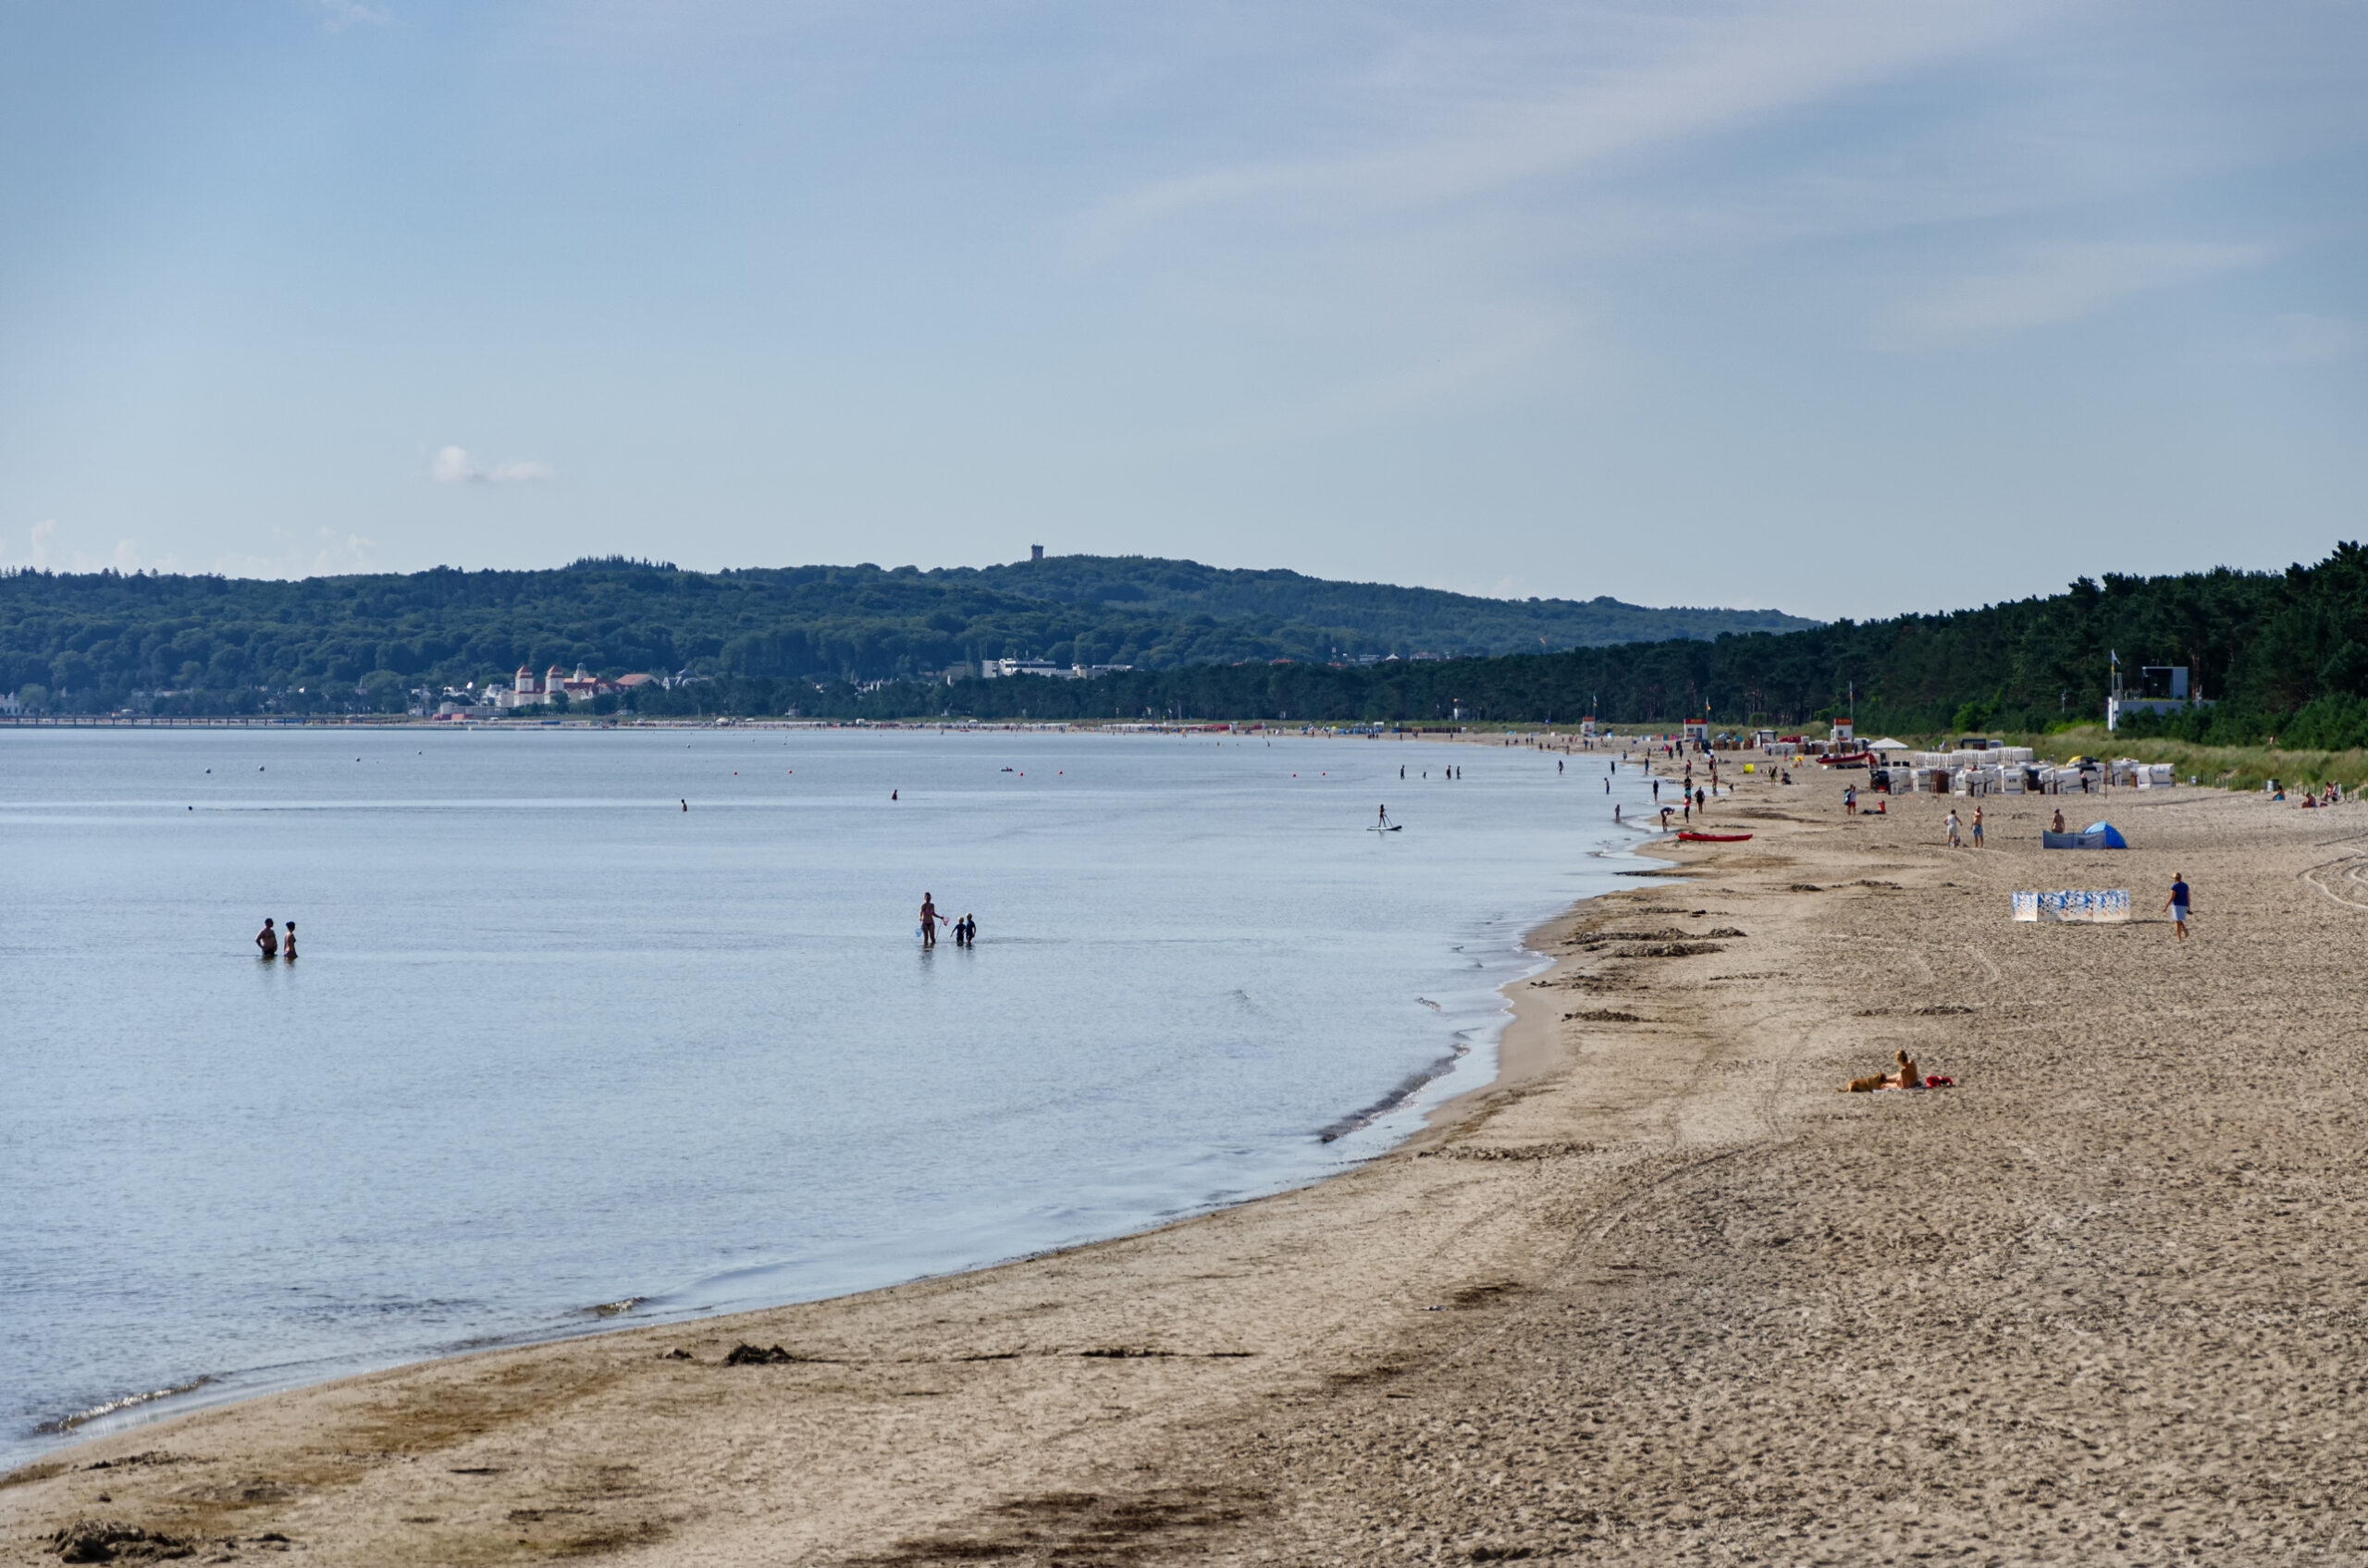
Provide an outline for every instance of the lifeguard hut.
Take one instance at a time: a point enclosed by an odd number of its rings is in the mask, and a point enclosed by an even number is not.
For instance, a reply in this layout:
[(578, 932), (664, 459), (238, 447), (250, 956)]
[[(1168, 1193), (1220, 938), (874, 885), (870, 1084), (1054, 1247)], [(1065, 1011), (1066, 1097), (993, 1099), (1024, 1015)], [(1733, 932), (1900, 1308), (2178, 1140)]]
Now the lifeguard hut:
[(1832, 721), (1831, 727), (1830, 741), (1836, 747), (1855, 746), (1855, 723), (1852, 719), (1844, 718)]
[(1699, 746), (1707, 748), (1710, 731), (1709, 722), (1706, 719), (1688, 719), (1683, 722), (1683, 739), (1686, 744)]

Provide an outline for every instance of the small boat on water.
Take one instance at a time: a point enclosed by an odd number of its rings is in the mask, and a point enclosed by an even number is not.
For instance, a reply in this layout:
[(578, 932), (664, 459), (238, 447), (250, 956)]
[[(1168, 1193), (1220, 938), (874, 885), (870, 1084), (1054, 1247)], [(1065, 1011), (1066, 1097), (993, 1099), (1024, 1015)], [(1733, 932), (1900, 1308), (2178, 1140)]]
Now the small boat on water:
[(1750, 833), (1713, 833), (1686, 831), (1681, 831), (1675, 835), (1679, 840), (1690, 842), (1729, 843), (1748, 841), (1754, 836)]

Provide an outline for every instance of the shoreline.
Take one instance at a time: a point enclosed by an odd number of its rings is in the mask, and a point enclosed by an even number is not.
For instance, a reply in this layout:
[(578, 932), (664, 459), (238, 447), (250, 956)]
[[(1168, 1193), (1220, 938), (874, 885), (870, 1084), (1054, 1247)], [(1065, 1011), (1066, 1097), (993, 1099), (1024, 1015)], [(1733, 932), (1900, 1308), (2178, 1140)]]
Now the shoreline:
[[(2348, 959), (2365, 906), (2320, 895), (2368, 868), (2368, 806), (2303, 815), (2209, 790), (2156, 791), (2113, 806), (2136, 849), (2083, 858), (2039, 850), (2034, 800), (1995, 799), (1991, 849), (1942, 848), (1939, 797), (1852, 821), (1824, 782), (1745, 789), (1718, 815), (1751, 823), (1751, 843), (1650, 846), (1667, 870), (1584, 902), (1531, 935), (1556, 962), (1518, 987), (1499, 1078), (1388, 1155), (1314, 1184), (1126, 1238), (853, 1297), (424, 1364), (193, 1414), (79, 1446), (0, 1485), (0, 1562), (54, 1562), (41, 1537), (79, 1515), (253, 1551), (283, 1536), (322, 1563), (496, 1562), (601, 1555), (644, 1564), (1138, 1562), (1868, 1562), (1921, 1554), (2000, 1561), (2271, 1562), (2359, 1553), (2368, 1422), (2342, 1369), (2368, 1357), (2348, 1237), (2368, 1215), (2355, 1149), (2367, 1058)], [(2144, 912), (2175, 869), (2197, 885), (2199, 936), (2183, 946), (2150, 914), (2124, 925), (2013, 925), (2005, 893), (2107, 876)], [(1920, 1093), (1835, 1094), (1895, 1046), (1960, 1086)], [(2260, 1069), (2266, 1030), (2309, 1086)]]
[[(358, 1380), (466, 1361), (477, 1357), (566, 1345), (592, 1339), (707, 1326), (974, 1276), (1125, 1241), (1326, 1184), (1378, 1162), (1400, 1156), (1475, 1115), (1509, 1079), (1535, 1077), (1550, 1055), (1549, 1020), (1530, 987), (1563, 963), (1547, 942), (1603, 894), (1587, 895), (1519, 934), (1510, 949), (1526, 970), (1491, 988), (1503, 1004), (1495, 1015), (1497, 1069), (1490, 1080), (1455, 1091), (1424, 1108), (1423, 1101), (1474, 1071), (1478, 1060), (1465, 1044), (1362, 1110), (1348, 1114), (1318, 1135), (1327, 1144), (1398, 1117), (1413, 1116), (1417, 1120), (1378, 1152), (1356, 1157), (1354, 1164), (1245, 1197), (1214, 1199), (1181, 1214), (1085, 1240), (870, 1285), (721, 1313), (692, 1306), (678, 1316), (618, 1321), (602, 1306), (577, 1309), (586, 1322), (549, 1325), (466, 1345), (384, 1359), (368, 1355), (329, 1359), (330, 1370), (255, 1384), (255, 1368), (202, 1375), (174, 1388), (128, 1391), (35, 1431), (53, 1439), (0, 1475), (0, 1506), (12, 1478), (53, 1465), (82, 1448), (136, 1438), (143, 1432), (259, 1401), (302, 1396)], [(1607, 845), (1598, 853), (1615, 857), (1634, 851)]]

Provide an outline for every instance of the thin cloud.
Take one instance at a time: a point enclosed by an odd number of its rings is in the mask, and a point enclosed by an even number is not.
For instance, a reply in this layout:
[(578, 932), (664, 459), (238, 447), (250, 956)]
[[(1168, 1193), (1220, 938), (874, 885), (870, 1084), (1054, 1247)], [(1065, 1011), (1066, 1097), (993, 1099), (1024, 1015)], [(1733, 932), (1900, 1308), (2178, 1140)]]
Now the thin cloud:
[(2259, 243), (2117, 241), (2054, 244), (2029, 248), (2004, 268), (1947, 282), (1930, 296), (1895, 310), (1881, 335), (1883, 346), (1895, 349), (1927, 348), (2066, 323), (2090, 316), (2132, 297), (2193, 283), (2265, 263), (2275, 248)]
[(322, 17), (324, 25), (330, 31), (340, 31), (352, 26), (390, 26), (394, 18), (385, 10), (355, 0), (311, 0), (312, 8)]
[(32, 524), (29, 531), (27, 560), (11, 562), (0, 540), (0, 565), (18, 565), (35, 569), (84, 574), (107, 570), (127, 574), (151, 569), (161, 572), (180, 571), (179, 556), (170, 553), (153, 557), (145, 553), (135, 539), (120, 539), (110, 552), (100, 556), (77, 549), (61, 548), (58, 524), (56, 519), (44, 519)]
[(211, 570), (225, 576), (282, 579), (374, 572), (379, 570), (375, 542), (356, 534), (340, 535), (324, 525), (308, 538), (284, 529), (272, 529), (273, 540), (279, 548), (272, 553), (233, 553), (217, 558)]
[(2368, 348), (2368, 327), (2352, 319), (2319, 315), (2297, 313), (2279, 316), (2275, 334), (2261, 357), (2272, 363), (2306, 363), (2329, 361), (2348, 357)]
[(501, 484), (549, 480), (557, 476), (556, 469), (550, 464), (537, 461), (514, 460), (481, 466), (464, 448), (449, 444), (438, 450), (430, 464), (430, 475), (434, 482), (450, 484), (483, 483)]
[(1252, 204), (1405, 206), (1472, 196), (1542, 178), (1585, 170), (1651, 148), (1720, 132), (2002, 43), (2036, 14), (2023, 4), (1900, 6), (1857, 0), (1811, 0), (1757, 16), (1722, 12), (1697, 19), (1637, 22), (1635, 13), (1608, 6), (1566, 19), (1573, 24), (1515, 50), (1475, 51), (1423, 40), (1344, 90), (1346, 118), (1369, 115), (1391, 129), (1374, 137), (1382, 144), (1311, 157), (1241, 162), (1175, 176), (1117, 197), (1088, 219), (1089, 247), (1102, 249), (1167, 219)]

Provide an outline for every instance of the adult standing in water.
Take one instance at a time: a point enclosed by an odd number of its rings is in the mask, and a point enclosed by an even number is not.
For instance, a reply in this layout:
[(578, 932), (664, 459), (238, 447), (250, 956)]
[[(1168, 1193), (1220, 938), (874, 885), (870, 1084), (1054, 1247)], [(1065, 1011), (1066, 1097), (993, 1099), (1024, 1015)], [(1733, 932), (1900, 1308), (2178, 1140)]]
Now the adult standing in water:
[(295, 922), (291, 920), (285, 925), (285, 936), (282, 956), (286, 961), (294, 962), (298, 957)]
[(935, 927), (941, 918), (935, 909), (932, 894), (926, 892), (919, 914), (922, 941), (925, 948), (931, 948), (936, 945)]
[(253, 939), (262, 958), (268, 960), (277, 957), (278, 949), (278, 940), (273, 918), (266, 918), (261, 930)]

